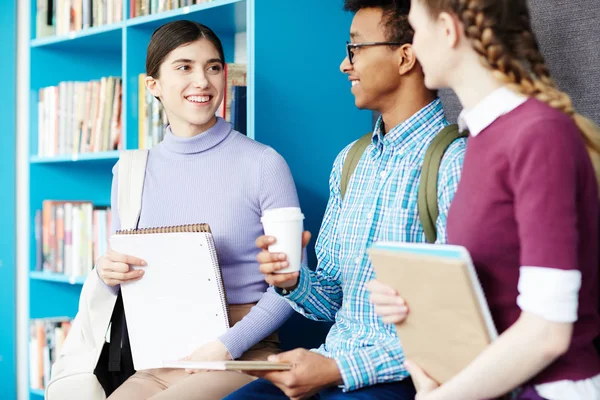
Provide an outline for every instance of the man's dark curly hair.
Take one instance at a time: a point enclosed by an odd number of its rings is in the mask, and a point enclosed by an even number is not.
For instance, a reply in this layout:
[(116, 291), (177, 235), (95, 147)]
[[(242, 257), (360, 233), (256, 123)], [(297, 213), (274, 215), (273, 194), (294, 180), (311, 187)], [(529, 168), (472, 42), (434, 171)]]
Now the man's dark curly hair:
[(364, 8), (380, 8), (383, 12), (383, 18), (382, 22), (385, 28), (386, 36), (386, 40), (395, 42), (406, 43), (412, 43), (414, 31), (408, 22), (408, 15), (410, 7), (410, 0), (345, 0), (344, 5), (345, 10), (355, 13)]

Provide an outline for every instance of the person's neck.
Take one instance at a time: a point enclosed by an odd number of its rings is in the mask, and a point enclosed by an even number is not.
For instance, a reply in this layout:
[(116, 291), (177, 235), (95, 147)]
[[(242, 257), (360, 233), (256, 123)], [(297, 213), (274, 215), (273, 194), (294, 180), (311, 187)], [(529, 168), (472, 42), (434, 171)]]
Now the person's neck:
[(190, 138), (198, 135), (203, 133), (207, 131), (214, 126), (217, 122), (217, 117), (215, 116), (206, 123), (201, 125), (190, 124), (190, 123), (183, 121), (178, 121), (175, 119), (170, 123), (171, 131), (175, 136), (183, 138)]
[(494, 78), (491, 71), (480, 64), (479, 60), (469, 60), (472, 62), (466, 62), (455, 70), (455, 74), (448, 81), (449, 86), (456, 94), (465, 110), (470, 110), (495, 90), (503, 86), (501, 82)]
[(435, 95), (424, 87), (420, 90), (407, 90), (403, 93), (399, 93), (396, 97), (396, 101), (392, 102), (385, 110), (380, 111), (382, 116), (384, 134), (387, 134), (391, 130), (411, 117), (420, 110), (436, 99)]

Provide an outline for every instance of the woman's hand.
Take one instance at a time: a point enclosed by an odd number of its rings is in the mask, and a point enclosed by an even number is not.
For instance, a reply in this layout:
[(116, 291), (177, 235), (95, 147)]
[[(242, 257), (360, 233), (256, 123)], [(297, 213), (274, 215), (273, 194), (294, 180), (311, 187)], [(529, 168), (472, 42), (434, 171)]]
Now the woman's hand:
[(115, 286), (125, 282), (130, 282), (140, 279), (145, 272), (141, 270), (136, 270), (131, 267), (136, 266), (145, 266), (146, 262), (145, 261), (135, 257), (118, 253), (110, 249), (107, 253), (100, 258), (96, 267), (98, 270), (99, 277), (109, 286)]
[(414, 363), (407, 360), (404, 364), (407, 370), (411, 376), (413, 383), (417, 390), (417, 395), (415, 400), (426, 400), (431, 397), (428, 395), (431, 394), (435, 389), (439, 387), (439, 383), (437, 382), (427, 375), (427, 373)]
[[(197, 348), (193, 353), (186, 357), (182, 360), (189, 361), (228, 361), (233, 360), (228, 350), (222, 342), (218, 340), (213, 341), (208, 343)], [(186, 368), (186, 372), (191, 373), (195, 373), (202, 372), (201, 370), (187, 369)]]
[(408, 315), (408, 308), (405, 301), (400, 297), (395, 289), (376, 280), (373, 280), (368, 283), (367, 289), (371, 292), (370, 301), (374, 304), (376, 314), (382, 317), (382, 322), (393, 324), (403, 322)]

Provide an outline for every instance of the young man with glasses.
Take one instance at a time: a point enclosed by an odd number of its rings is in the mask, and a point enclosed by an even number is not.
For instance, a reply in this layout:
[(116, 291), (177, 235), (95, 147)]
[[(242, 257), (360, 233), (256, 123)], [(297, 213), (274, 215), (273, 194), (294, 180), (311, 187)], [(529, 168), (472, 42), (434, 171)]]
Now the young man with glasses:
[[(447, 124), (440, 101), (424, 84), (424, 77), (411, 46), (413, 32), (407, 20), (410, 2), (389, 0), (346, 0), (345, 9), (356, 13), (350, 31), (351, 42), (346, 45), (347, 55), (339, 69), (348, 76), (357, 107), (380, 112), (380, 117), (365, 149), (347, 186), (342, 184), (343, 166), (353, 144), (348, 145), (336, 158), (330, 180), (330, 198), (316, 245), (318, 265), (314, 272), (304, 266), (298, 274), (274, 274), (277, 270), (288, 266), (284, 256), (266, 251), (273, 238), (260, 237), (256, 243), (263, 249), (258, 258), (267, 281), (301, 313), (310, 319), (335, 322), (328, 335), (325, 344), (315, 351), (298, 349), (278, 355), (272, 360), (294, 364), (290, 371), (254, 372), (260, 379), (231, 394), (227, 400), (307, 398), (317, 393), (319, 399), (414, 399), (415, 391), (404, 366), (401, 346), (393, 326), (383, 324), (370, 303), (366, 285), (375, 275), (365, 250), (376, 240), (425, 242), (425, 235), (419, 219), (417, 195), (425, 151), (432, 140)], [(465, 139), (458, 139), (449, 146), (442, 160), (438, 177), (438, 200), (439, 216), (436, 221), (437, 242), (445, 242), (446, 215), (459, 180), (465, 146)], [(305, 233), (305, 246), (311, 234)]]

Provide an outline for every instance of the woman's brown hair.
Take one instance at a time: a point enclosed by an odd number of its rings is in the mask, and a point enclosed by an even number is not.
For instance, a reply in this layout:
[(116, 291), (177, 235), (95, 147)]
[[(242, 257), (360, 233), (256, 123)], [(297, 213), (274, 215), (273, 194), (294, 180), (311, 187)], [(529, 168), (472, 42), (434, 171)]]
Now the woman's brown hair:
[(224, 51), (221, 41), (211, 29), (204, 25), (193, 21), (185, 20), (178, 20), (163, 25), (156, 29), (152, 35), (147, 51), (146, 64), (146, 74), (156, 79), (159, 79), (160, 66), (171, 51), (179, 47), (196, 41), (201, 39), (205, 39), (209, 41), (214, 45), (218, 52), (222, 63), (225, 63)]
[(478, 54), (483, 65), (492, 70), (494, 77), (517, 92), (540, 100), (572, 117), (582, 134), (583, 139), (595, 169), (597, 181), (600, 185), (600, 129), (593, 121), (575, 112), (570, 96), (558, 89), (551, 77), (532, 29), (529, 11), (525, 0), (412, 0), (423, 2), (431, 16), (436, 17), (444, 11), (456, 15), (464, 26), (466, 36), (470, 39), (472, 46)]

